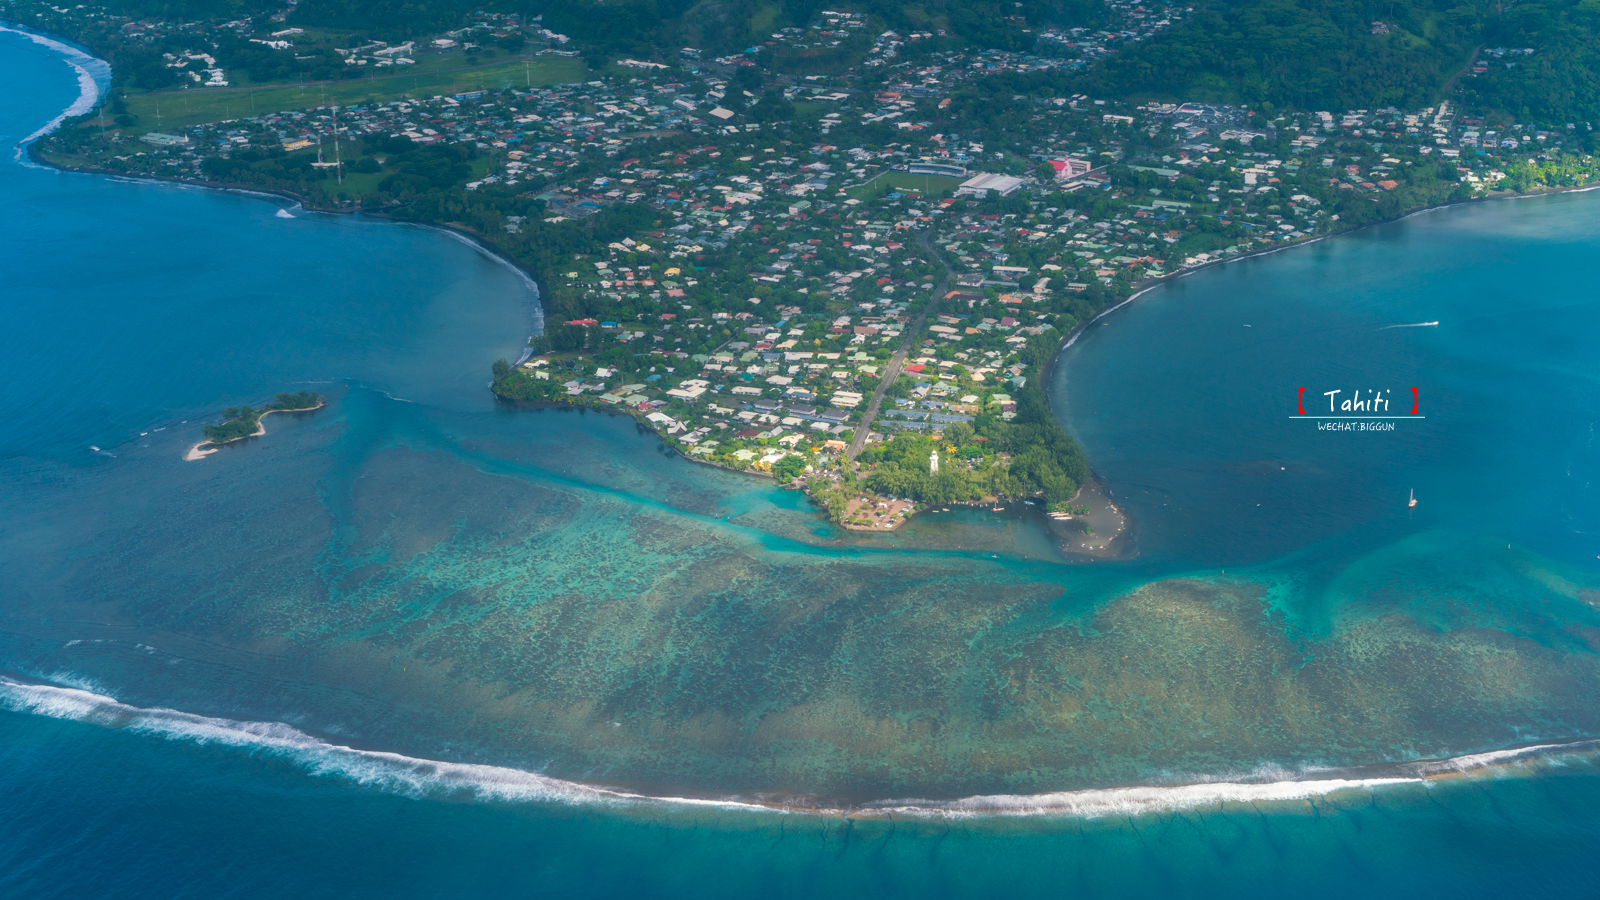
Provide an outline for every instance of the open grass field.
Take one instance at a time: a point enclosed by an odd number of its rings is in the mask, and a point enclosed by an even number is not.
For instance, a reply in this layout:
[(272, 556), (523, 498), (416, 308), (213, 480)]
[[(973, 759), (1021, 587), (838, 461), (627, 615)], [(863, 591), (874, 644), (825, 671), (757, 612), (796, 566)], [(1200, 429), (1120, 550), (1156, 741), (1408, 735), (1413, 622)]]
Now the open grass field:
[(136, 132), (165, 131), (220, 121), (335, 104), (342, 106), (358, 105), (367, 100), (379, 101), (455, 94), (478, 90), (551, 85), (584, 81), (589, 72), (581, 59), (549, 56), (530, 60), (510, 59), (479, 66), (446, 70), (410, 72), (345, 81), (225, 88), (206, 88), (128, 95), (128, 110), (140, 119)]
[(962, 183), (963, 179), (949, 176), (911, 174), (903, 172), (892, 171), (881, 174), (871, 181), (851, 188), (846, 191), (850, 197), (863, 201), (895, 190), (920, 193), (926, 196), (937, 196), (948, 190), (953, 190)]
[[(357, 198), (377, 191), (379, 183), (394, 171), (388, 168), (376, 173), (355, 173), (346, 168), (341, 185), (331, 180), (325, 183), (324, 187), (333, 195), (342, 198)], [(480, 179), (486, 174), (491, 163), (487, 156), (481, 155), (468, 163), (471, 169), (470, 180)], [(345, 146), (346, 153), (344, 159), (348, 163), (361, 156), (356, 145), (353, 141)], [(316, 151), (309, 148), (296, 153), (314, 157)], [(326, 146), (324, 158), (332, 158)]]

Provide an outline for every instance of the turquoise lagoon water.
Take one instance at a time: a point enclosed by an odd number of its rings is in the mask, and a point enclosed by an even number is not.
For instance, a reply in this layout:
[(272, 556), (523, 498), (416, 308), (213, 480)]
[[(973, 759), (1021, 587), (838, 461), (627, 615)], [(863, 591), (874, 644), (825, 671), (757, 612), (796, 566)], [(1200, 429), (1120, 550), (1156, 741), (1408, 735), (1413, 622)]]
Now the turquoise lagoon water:
[[(1104, 318), (1066, 352), (1052, 388), (1056, 404), (1133, 520), (1140, 555), (1114, 564), (1065, 559), (1026, 516), (940, 513), (886, 538), (837, 535), (796, 494), (678, 460), (626, 418), (497, 408), (483, 388), (489, 361), (518, 351), (538, 312), (523, 278), (447, 235), (380, 222), (308, 214), (278, 201), (58, 172), (0, 163), (0, 411), (0, 800), (0, 892), (8, 896), (425, 895), (1262, 895), (1583, 895), (1597, 870), (1596, 688), (1600, 681), (1592, 422), (1600, 305), (1583, 272), (1600, 240), (1600, 199), (1583, 195), (1458, 208), (1188, 277)], [(73, 102), (83, 89), (60, 49), (0, 32), (0, 144), (13, 145)], [(1427, 417), (1380, 433), (1330, 433), (1292, 415), (1296, 389), (1412, 387)], [(269, 419), (269, 435), (192, 464), (181, 457), (217, 409), (309, 385), (334, 399), (318, 414)]]

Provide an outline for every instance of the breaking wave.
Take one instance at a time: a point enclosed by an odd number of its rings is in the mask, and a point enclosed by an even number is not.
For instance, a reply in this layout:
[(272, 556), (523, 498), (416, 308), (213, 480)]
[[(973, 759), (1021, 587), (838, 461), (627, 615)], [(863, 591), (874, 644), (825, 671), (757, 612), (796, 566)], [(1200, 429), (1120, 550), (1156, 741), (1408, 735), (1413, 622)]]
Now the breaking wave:
[(909, 815), (1002, 816), (1049, 816), (1093, 818), (1179, 811), (1228, 803), (1275, 802), (1308, 800), (1347, 790), (1371, 790), (1387, 786), (1419, 783), (1422, 779), (1401, 777), (1352, 779), (1345, 778), (1257, 783), (1221, 782), (1166, 786), (1143, 786), (1059, 792), (1033, 795), (998, 795), (976, 796), (954, 801), (903, 801), (872, 804), (869, 809)]
[(44, 168), (25, 160), (24, 153), (26, 147), (34, 141), (56, 130), (66, 119), (86, 114), (96, 108), (103, 87), (109, 86), (111, 73), (109, 64), (73, 46), (30, 31), (0, 25), (0, 31), (20, 35), (57, 53), (77, 73), (80, 95), (63, 111), (39, 129), (21, 140), (15, 147), (14, 157), (25, 166)]
[(1504, 772), (1534, 761), (1600, 750), (1599, 740), (1534, 745), (1441, 759), (1391, 764), (1365, 771), (1302, 777), (1280, 771), (1264, 772), (1250, 780), (1080, 790), (1028, 795), (982, 795), (953, 800), (887, 800), (851, 806), (821, 804), (796, 798), (782, 800), (654, 796), (566, 780), (508, 767), (421, 759), (390, 752), (359, 749), (327, 742), (284, 723), (225, 719), (160, 708), (135, 707), (90, 689), (93, 683), (78, 687), (19, 682), (0, 676), (0, 708), (199, 745), (214, 745), (274, 756), (317, 776), (341, 778), (356, 784), (417, 798), (462, 798), (506, 802), (540, 802), (623, 807), (677, 806), (766, 813), (804, 812), (870, 818), (897, 815), (924, 818), (1021, 817), (1096, 818), (1173, 812), (1225, 804), (1311, 801), (1341, 792), (1375, 790), (1402, 785), (1420, 785), (1481, 770)]
[(464, 794), (481, 799), (519, 802), (552, 801), (587, 803), (620, 803), (654, 801), (679, 804), (760, 808), (754, 804), (685, 798), (653, 798), (576, 783), (506, 767), (418, 759), (394, 753), (364, 750), (328, 743), (284, 723), (234, 720), (193, 714), (169, 709), (135, 707), (89, 690), (45, 684), (27, 684), (0, 677), (0, 706), (14, 711), (88, 723), (174, 741), (221, 746), (277, 756), (315, 775), (340, 777), (362, 785), (417, 797), (450, 797)]

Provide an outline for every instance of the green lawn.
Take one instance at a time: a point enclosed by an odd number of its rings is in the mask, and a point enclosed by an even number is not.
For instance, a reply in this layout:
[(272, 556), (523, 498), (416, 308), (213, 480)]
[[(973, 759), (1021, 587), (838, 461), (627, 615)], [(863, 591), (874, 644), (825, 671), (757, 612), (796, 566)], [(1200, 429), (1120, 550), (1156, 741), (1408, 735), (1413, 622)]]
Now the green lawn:
[(918, 192), (928, 196), (936, 196), (947, 190), (952, 190), (961, 184), (963, 179), (951, 176), (923, 175), (892, 171), (881, 175), (871, 182), (847, 189), (847, 194), (851, 197), (864, 201), (893, 190)]
[(134, 132), (167, 131), (201, 124), (333, 104), (354, 106), (368, 100), (383, 101), (405, 98), (455, 94), (477, 90), (580, 82), (587, 78), (587, 69), (581, 58), (545, 57), (532, 60), (515, 59), (448, 71), (422, 71), (344, 81), (264, 86), (252, 88), (203, 88), (132, 95), (127, 97), (128, 110), (140, 120)]
[(1222, 234), (1196, 231), (1187, 233), (1173, 245), (1173, 252), (1179, 256), (1188, 256), (1203, 252), (1211, 252), (1223, 249), (1236, 242)]

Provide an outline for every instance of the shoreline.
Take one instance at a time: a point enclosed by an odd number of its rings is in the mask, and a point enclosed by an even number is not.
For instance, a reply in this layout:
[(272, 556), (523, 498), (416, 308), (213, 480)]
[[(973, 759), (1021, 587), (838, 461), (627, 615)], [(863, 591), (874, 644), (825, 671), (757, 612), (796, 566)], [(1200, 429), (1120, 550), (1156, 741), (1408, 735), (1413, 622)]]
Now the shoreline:
[(491, 394), (497, 402), (508, 404), (519, 410), (592, 411), (599, 414), (632, 419), (641, 429), (654, 435), (667, 450), (677, 457), (691, 462), (734, 474), (767, 479), (776, 482), (776, 478), (769, 473), (752, 470), (735, 469), (710, 460), (696, 458), (669, 444), (658, 429), (646, 423), (642, 416), (631, 410), (596, 406), (559, 400), (538, 401), (509, 398), (494, 392), (491, 386)]
[[(545, 326), (544, 292), (539, 287), (538, 276), (489, 245), (487, 237), (458, 223), (414, 222), (397, 219), (381, 210), (355, 209), (326, 209), (309, 205), (304, 198), (292, 192), (150, 174), (130, 175), (89, 165), (71, 166), (41, 157), (38, 139), (74, 119), (89, 115), (110, 93), (96, 85), (96, 97), (83, 112), (73, 113), (83, 102), (82, 96), (44, 128), (17, 145), (17, 158), (58, 171), (100, 175), (134, 182), (173, 184), (266, 198), (283, 198), (310, 212), (342, 214), (365, 214), (397, 224), (410, 224), (445, 232), (519, 274), (535, 296), (538, 317), (534, 334), (542, 333)], [(1157, 276), (1146, 276), (1132, 285), (1131, 295), (1072, 327), (1037, 374), (1050, 413), (1061, 422), (1051, 402), (1050, 385), (1060, 358), (1090, 326), (1160, 286), (1212, 266), (1253, 258), (1312, 244), (1329, 238), (1353, 234), (1366, 228), (1389, 224), (1447, 207), (1492, 200), (1526, 199), (1556, 194), (1585, 192), (1600, 189), (1600, 181), (1583, 184), (1557, 187), (1537, 186), (1527, 192), (1503, 191), (1472, 197), (1446, 200), (1407, 211), (1395, 217), (1342, 228), (1185, 267)], [(1115, 495), (1110, 483), (1090, 465), (1089, 476), (1078, 493), (1095, 484), (1119, 519), (1118, 540), (1126, 540), (1121, 552), (1129, 557), (1138, 555), (1131, 538), (1132, 522), (1113, 502)], [(49, 40), (111, 68), (111, 64), (71, 38), (38, 31), (0, 18), (0, 26), (34, 39)], [(669, 449), (688, 460), (727, 471), (772, 478), (767, 474), (752, 470), (741, 470), (694, 457), (669, 444), (657, 429), (632, 416), (643, 427), (652, 429)], [(532, 344), (525, 342), (515, 365), (519, 365), (532, 355)], [(198, 459), (216, 450), (200, 451), (197, 444), (184, 458)], [(921, 512), (914, 508), (891, 531)], [(881, 528), (864, 527), (846, 530), (885, 531)], [(1069, 422), (1062, 424), (1076, 441)], [(569, 407), (600, 408), (568, 403)], [(69, 59), (68, 63), (85, 72)]]
[[(195, 444), (186, 452), (183, 458), (186, 462), (199, 461), (219, 451), (222, 447), (252, 438), (263, 436), (267, 433), (265, 427), (265, 417), (274, 413), (308, 413), (324, 408), (328, 403), (324, 400), (315, 406), (301, 409), (267, 409), (258, 416), (256, 431), (251, 434), (216, 443), (208, 439)], [(201, 447), (210, 447), (202, 451)]]
[[(416, 222), (395, 218), (382, 208), (359, 207), (348, 209), (325, 208), (309, 204), (305, 198), (291, 191), (268, 189), (222, 182), (214, 182), (147, 174), (128, 174), (89, 165), (68, 167), (38, 155), (36, 140), (19, 149), (26, 153), (28, 161), (61, 173), (93, 175), (124, 180), (131, 183), (181, 186), (264, 199), (285, 200), (307, 212), (331, 215), (366, 216), (396, 225), (405, 225), (443, 232), (470, 245), (479, 252), (515, 272), (534, 295), (537, 318), (534, 335), (543, 333), (547, 312), (543, 306), (544, 294), (537, 274), (500, 252), (487, 242), (486, 236), (455, 224)], [(531, 355), (531, 346), (525, 339), (517, 365)]]
[[(1541, 188), (1525, 193), (1502, 191), (1420, 207), (1395, 217), (1316, 235), (1277, 246), (1264, 247), (1139, 280), (1127, 297), (1068, 330), (1038, 375), (1048, 408), (1056, 415), (1049, 386), (1061, 357), (1094, 324), (1158, 288), (1205, 269), (1303, 247), (1451, 207), (1491, 201), (1517, 200), (1600, 190), (1600, 182), (1579, 185)], [(131, 182), (173, 185), (269, 199), (286, 200), (310, 212), (341, 215), (366, 215), (397, 225), (410, 225), (443, 232), (516, 272), (533, 292), (539, 317), (536, 333), (542, 333), (545, 323), (544, 294), (534, 273), (494, 249), (482, 235), (454, 224), (402, 221), (376, 209), (328, 209), (307, 205), (304, 198), (289, 191), (269, 190), (221, 182), (207, 182), (150, 175), (130, 175), (90, 166), (66, 167), (36, 155), (37, 140), (22, 147), (29, 160), (60, 172), (97, 175)], [(1090, 464), (1089, 475), (1074, 499), (1087, 490), (1104, 502), (1118, 524), (1113, 538), (1102, 546), (1073, 548), (1070, 544), (1076, 535), (1047, 514), (1042, 526), (1071, 562), (1119, 561), (1139, 556), (1135, 524), (1129, 514), (1117, 504), (1114, 486)], [(684, 460), (725, 472), (777, 481), (770, 473), (734, 468), (687, 454), (666, 441), (666, 436), (631, 412), (560, 401), (538, 402), (511, 400), (495, 394), (496, 399), (525, 408), (588, 409), (632, 418), (641, 427), (650, 430), (665, 447)], [(812, 499), (813, 508), (830, 524), (850, 533), (894, 533), (928, 509), (913, 508), (891, 528), (867, 526), (853, 527), (835, 521)], [(197, 461), (217, 451), (221, 445), (201, 450), (210, 441), (201, 441), (184, 454), (185, 461)], [(533, 350), (525, 341), (516, 364), (524, 363)], [(266, 434), (263, 426), (247, 438)], [(1062, 423), (1076, 441), (1070, 423)]]
[[(1485, 202), (1530, 199), (1570, 193), (1582, 193), (1600, 190), (1600, 181), (1580, 185), (1540, 188), (1524, 193), (1512, 191), (1492, 192), (1483, 196), (1458, 199), (1421, 207), (1394, 217), (1312, 236), (1277, 246), (1261, 248), (1183, 268), (1157, 276), (1147, 276), (1132, 285), (1133, 291), (1128, 297), (1098, 313), (1086, 321), (1077, 323), (1063, 335), (1059, 346), (1039, 373), (1047, 407), (1073, 438), (1079, 440), (1068, 422), (1063, 422), (1054, 409), (1049, 386), (1061, 357), (1095, 323), (1160, 287), (1174, 283), (1181, 278), (1209, 268), (1308, 246), (1332, 238), (1353, 235), (1364, 230), (1392, 224), (1417, 216), (1453, 207)], [(1138, 555), (1137, 545), (1131, 536), (1134, 529), (1132, 519), (1118, 507), (1114, 507), (1125, 526), (1120, 537), (1127, 539), (1126, 554), (1110, 558), (1131, 558)], [(1080, 488), (1080, 492), (1092, 482), (1098, 483), (1109, 501), (1116, 498), (1110, 483), (1090, 465), (1090, 479)]]
[[(1140, 554), (1132, 533), (1132, 519), (1116, 504), (1107, 482), (1091, 470), (1091, 474), (1068, 503), (1075, 506), (1088, 506), (1089, 513), (1079, 516), (1045, 512), (1047, 530), (1062, 543), (1062, 552), (1074, 563), (1133, 559)], [(1085, 530), (1078, 530), (1068, 523), (1081, 523)], [(1070, 545), (1077, 540), (1077, 546)]]
[[(77, 73), (80, 92), (79, 96), (52, 119), (14, 145), (13, 157), (25, 166), (49, 165), (33, 158), (31, 150), (43, 138), (55, 132), (69, 120), (86, 116), (98, 107), (110, 91), (112, 69), (109, 62), (95, 55), (92, 49), (70, 38), (36, 30), (19, 22), (0, 18), (0, 31), (21, 35), (35, 43), (58, 52), (62, 60)], [(104, 66), (105, 86), (85, 67), (86, 63)]]
[(1210, 268), (1311, 245), (1331, 238), (1349, 236), (1364, 230), (1391, 224), (1424, 214), (1452, 207), (1494, 201), (1533, 199), (1568, 193), (1582, 193), (1600, 190), (1600, 181), (1580, 185), (1541, 188), (1525, 193), (1506, 191), (1475, 197), (1452, 200), (1417, 208), (1398, 216), (1312, 236), (1277, 246), (1265, 247), (1183, 268), (1157, 276), (1146, 276), (1132, 285), (1133, 291), (1128, 297), (1098, 313), (1089, 320), (1077, 323), (1063, 335), (1062, 343), (1040, 375), (1043, 380), (1048, 381), (1062, 352), (1073, 345), (1089, 326), (1132, 302), (1150, 291), (1188, 275)]

